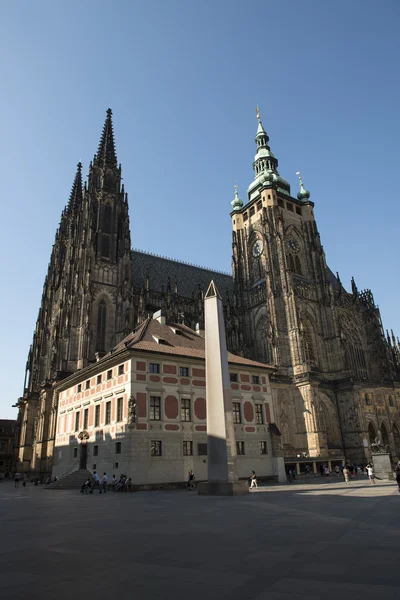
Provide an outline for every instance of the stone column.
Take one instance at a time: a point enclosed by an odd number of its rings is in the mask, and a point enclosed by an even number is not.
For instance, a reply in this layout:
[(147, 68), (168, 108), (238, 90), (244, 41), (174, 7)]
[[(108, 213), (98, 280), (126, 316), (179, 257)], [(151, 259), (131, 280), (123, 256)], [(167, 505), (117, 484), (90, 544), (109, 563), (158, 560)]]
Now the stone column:
[(236, 445), (232, 409), (232, 401), (230, 387), (230, 383), (222, 301), (214, 282), (212, 280), (205, 296), (204, 306), (205, 320), (206, 391), (207, 413), (208, 481), (198, 485), (198, 494), (217, 495), (232, 495), (248, 493), (248, 486), (246, 481), (238, 481), (236, 462)]

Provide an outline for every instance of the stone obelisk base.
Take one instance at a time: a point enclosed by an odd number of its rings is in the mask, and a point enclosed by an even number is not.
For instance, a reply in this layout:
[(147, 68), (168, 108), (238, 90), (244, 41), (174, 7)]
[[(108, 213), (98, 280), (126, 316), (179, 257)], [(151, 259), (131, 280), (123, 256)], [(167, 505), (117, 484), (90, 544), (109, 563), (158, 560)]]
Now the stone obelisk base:
[(237, 481), (232, 483), (226, 482), (202, 482), (198, 484), (198, 495), (224, 496), (229, 496), (244, 495), (249, 493), (249, 487), (246, 481)]
[(380, 453), (378, 454), (372, 454), (372, 460), (374, 467), (374, 471), (377, 477), (387, 480), (394, 480), (393, 470), (389, 454), (385, 453)]

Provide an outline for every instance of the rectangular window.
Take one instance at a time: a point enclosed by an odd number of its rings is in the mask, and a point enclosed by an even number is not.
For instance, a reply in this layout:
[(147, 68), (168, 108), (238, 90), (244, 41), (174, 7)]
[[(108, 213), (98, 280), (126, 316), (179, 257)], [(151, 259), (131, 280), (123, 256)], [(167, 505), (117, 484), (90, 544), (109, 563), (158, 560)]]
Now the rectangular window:
[(253, 216), (254, 216), (255, 212), (255, 208), (254, 206), (250, 208), (250, 217)]
[(106, 402), (105, 417), (105, 425), (110, 424), (111, 420), (111, 401), (107, 401), (109, 402)]
[(162, 456), (162, 442), (160, 441), (151, 440), (151, 456), (154, 457), (158, 457)]
[(198, 443), (198, 455), (201, 456), (206, 456), (207, 454), (207, 443)]
[(78, 384), (77, 389), (77, 393), (80, 393), (82, 389), (82, 385), (80, 384)]
[(260, 382), (259, 376), (257, 376), (253, 375), (252, 378), (252, 382), (253, 384), (257, 384), (257, 386)]
[(99, 449), (98, 445), (94, 445), (93, 448), (93, 456), (98, 456), (98, 449)]
[(101, 384), (102, 382), (102, 376), (101, 374), (97, 376), (97, 385)]
[(117, 462), (114, 463), (114, 468), (117, 469), (118, 469), (119, 465), (119, 463)]
[(183, 455), (186, 456), (192, 456), (193, 454), (193, 442), (191, 441), (183, 441)]
[(278, 206), (282, 208), (284, 208), (284, 204), (282, 199), (278, 198)]
[(152, 420), (161, 420), (161, 398), (152, 396), (150, 398), (150, 404), (149, 419)]
[(248, 213), (246, 213), (248, 212), (244, 213), (243, 217), (243, 221), (247, 221), (248, 219)]
[(90, 387), (90, 380), (87, 380), (86, 383), (86, 389), (89, 389)]
[(77, 458), (78, 454), (78, 448), (74, 448), (73, 451), (73, 458)]
[(301, 212), (301, 208), (296, 206), (296, 213), (299, 215), (303, 214)]
[(107, 373), (107, 380), (113, 379), (112, 378), (112, 370), (108, 370)]
[(232, 406), (233, 414), (233, 422), (236, 424), (240, 424), (241, 422), (241, 411), (240, 402), (233, 402)]
[(191, 399), (182, 399), (181, 402), (181, 421), (183, 421), (187, 422), (191, 421), (190, 400)]
[(238, 380), (238, 374), (236, 373), (230, 373), (230, 381), (233, 382), (237, 382)]
[(237, 455), (245, 455), (245, 445), (244, 441), (237, 441), (236, 444), (237, 451)]
[(78, 431), (79, 429), (80, 414), (79, 410), (75, 415), (75, 431)]
[(95, 407), (95, 427), (99, 427), (100, 423), (100, 406), (98, 403)]
[(116, 442), (115, 445), (115, 453), (117, 454), (121, 454), (121, 442)]
[(117, 422), (119, 422), (123, 420), (123, 398), (118, 398), (117, 401)]
[(154, 373), (156, 374), (160, 373), (160, 365), (156, 363), (149, 363), (149, 371), (150, 373)]
[(287, 209), (288, 210), (292, 212), (293, 212), (293, 205), (291, 203), (288, 202), (286, 203)]
[(84, 420), (83, 429), (85, 429), (86, 430), (88, 426), (89, 410), (90, 409), (85, 409), (84, 412)]
[(118, 370), (118, 375), (123, 375), (124, 373), (124, 365), (119, 365)]
[(258, 211), (262, 210), (262, 202), (261, 200), (257, 202), (257, 209)]
[(179, 370), (179, 375), (182, 377), (189, 377), (189, 368), (187, 367), (180, 367)]
[(267, 442), (265, 441), (259, 441), (260, 454), (262, 455), (266, 455), (268, 453), (267, 446)]
[(261, 404), (256, 404), (255, 407), (256, 420), (256, 424), (262, 424), (264, 423), (263, 414), (263, 405)]

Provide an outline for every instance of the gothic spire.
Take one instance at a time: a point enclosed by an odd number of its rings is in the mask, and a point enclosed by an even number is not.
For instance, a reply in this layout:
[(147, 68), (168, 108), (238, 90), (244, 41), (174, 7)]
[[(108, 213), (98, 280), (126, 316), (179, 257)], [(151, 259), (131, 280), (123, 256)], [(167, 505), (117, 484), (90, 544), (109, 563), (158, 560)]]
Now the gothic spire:
[(70, 214), (76, 211), (81, 203), (83, 199), (82, 194), (82, 175), (81, 171), (82, 169), (82, 165), (80, 161), (77, 166), (77, 170), (71, 192), (69, 200), (67, 209), (67, 213)]
[(112, 118), (112, 111), (109, 107), (107, 114), (103, 130), (95, 160), (97, 164), (102, 167), (106, 166), (117, 167), (117, 158), (115, 148)]

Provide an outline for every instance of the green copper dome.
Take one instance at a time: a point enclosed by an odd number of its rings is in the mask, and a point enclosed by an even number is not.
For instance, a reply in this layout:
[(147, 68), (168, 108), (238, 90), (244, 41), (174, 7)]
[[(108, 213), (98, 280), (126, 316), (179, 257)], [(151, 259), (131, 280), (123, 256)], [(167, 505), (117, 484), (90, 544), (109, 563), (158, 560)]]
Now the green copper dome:
[(308, 201), (310, 197), (310, 192), (304, 188), (302, 177), (300, 173), (300, 172), (295, 173), (299, 176), (300, 186), (300, 190), (297, 195), (297, 198), (301, 201)]
[(243, 202), (240, 198), (239, 199), (237, 186), (235, 186), (235, 195), (233, 200), (231, 203), (233, 212), (234, 211), (240, 210), (243, 206)]

